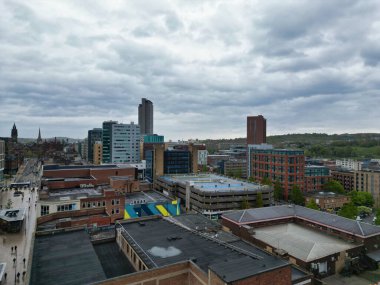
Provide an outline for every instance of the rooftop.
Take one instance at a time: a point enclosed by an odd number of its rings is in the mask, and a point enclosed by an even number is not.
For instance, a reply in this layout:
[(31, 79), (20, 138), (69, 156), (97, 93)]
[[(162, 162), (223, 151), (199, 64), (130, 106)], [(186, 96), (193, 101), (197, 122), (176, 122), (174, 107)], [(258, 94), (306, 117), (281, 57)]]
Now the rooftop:
[(85, 284), (105, 280), (106, 276), (94, 249), (85, 231), (76, 231), (72, 232), (52, 235), (41, 236), (37, 236), (35, 240), (33, 254), (32, 273), (30, 283), (32, 285), (36, 284), (41, 285), (58, 284)]
[(293, 256), (303, 261), (308, 262), (318, 259), (356, 247), (357, 245), (342, 240), (325, 234), (293, 223), (286, 223), (288, 224), (283, 224), (265, 227), (255, 228), (255, 238), (264, 242), (275, 248), (278, 248), (284, 250)]
[[(226, 282), (231, 282), (237, 280), (244, 279), (257, 274), (290, 265), (287, 262), (268, 254), (264, 255), (262, 251), (240, 240), (236, 244), (223, 242), (184, 228), (161, 218), (154, 218), (140, 222), (137, 221), (121, 224), (123, 228), (122, 234), (130, 243), (138, 253), (146, 265), (150, 268), (160, 267), (182, 261), (189, 260), (193, 260), (205, 273), (210, 268), (221, 278)], [(244, 247), (240, 246), (240, 243), (244, 243)]]
[(342, 197), (346, 197), (346, 195), (339, 194), (334, 192), (328, 192), (320, 191), (318, 192), (311, 192), (305, 193), (305, 196), (309, 196), (319, 198), (325, 198)]
[(266, 189), (270, 189), (269, 187), (256, 183), (250, 183), (243, 181), (233, 179), (223, 176), (212, 174), (198, 174), (192, 175), (169, 175), (161, 176), (160, 179), (164, 180), (169, 183), (176, 184), (186, 187), (186, 184), (189, 183), (193, 187), (198, 190), (206, 192), (217, 192), (246, 191), (262, 191)]
[(49, 198), (44, 200), (54, 201), (58, 201), (67, 200), (67, 201), (74, 200), (78, 200), (84, 198), (102, 196), (103, 194), (102, 190), (97, 188), (71, 188), (73, 189), (69, 189), (59, 190), (49, 191), (48, 196), (49, 194)]
[(22, 221), (24, 218), (26, 209), (24, 208), (17, 208), (12, 209), (8, 209), (0, 210), (0, 219), (4, 220), (8, 222)]
[(350, 234), (362, 237), (368, 237), (378, 235), (380, 235), (380, 227), (361, 222), (336, 215), (295, 205), (283, 205), (279, 206), (275, 206), (228, 212), (221, 217), (240, 225), (249, 224), (271, 220), (277, 220), (294, 217), (300, 219), (309, 221), (318, 224)]
[(89, 235), (83, 230), (52, 234), (40, 236), (36, 236), (33, 253), (32, 272), (30, 283), (32, 285), (36, 284), (40, 285), (49, 284), (67, 285), (82, 284), (86, 284), (105, 280), (105, 279), (131, 273), (135, 271), (131, 264), (120, 250), (115, 242), (110, 242), (92, 245)]

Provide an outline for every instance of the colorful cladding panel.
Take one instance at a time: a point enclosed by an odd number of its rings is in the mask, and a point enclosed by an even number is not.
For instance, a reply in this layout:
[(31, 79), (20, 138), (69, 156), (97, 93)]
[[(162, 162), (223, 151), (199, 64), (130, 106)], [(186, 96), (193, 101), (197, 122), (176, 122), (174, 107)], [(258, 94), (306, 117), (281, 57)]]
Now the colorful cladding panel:
[(140, 217), (145, 216), (155, 215), (170, 216), (175, 216), (180, 215), (181, 211), (180, 210), (180, 199), (176, 200), (170, 201), (166, 203), (156, 203), (128, 205), (125, 206), (124, 215), (124, 219), (128, 219)]

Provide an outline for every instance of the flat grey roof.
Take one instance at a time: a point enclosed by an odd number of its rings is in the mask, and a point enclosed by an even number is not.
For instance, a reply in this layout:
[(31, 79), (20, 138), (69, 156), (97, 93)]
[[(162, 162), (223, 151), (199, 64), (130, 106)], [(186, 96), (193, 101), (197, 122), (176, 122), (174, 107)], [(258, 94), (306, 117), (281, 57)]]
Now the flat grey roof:
[(224, 176), (212, 174), (196, 174), (192, 175), (164, 175), (159, 178), (169, 183), (175, 183), (185, 187), (188, 182), (191, 186), (200, 191), (207, 192), (214, 192), (253, 191), (253, 192), (257, 191), (270, 190), (271, 188), (267, 186), (256, 183), (251, 183), (244, 181), (229, 178)]
[[(231, 244), (207, 237), (196, 232), (188, 230), (167, 220), (159, 218), (153, 218), (148, 220), (128, 222), (121, 224), (124, 230), (122, 234), (126, 238), (149, 268), (159, 267), (187, 260), (193, 260), (205, 273), (210, 268), (220, 277), (226, 282), (230, 282), (246, 278), (260, 273), (289, 265), (287, 262), (274, 256), (264, 256), (256, 254), (254, 249), (251, 251), (245, 250)], [(251, 248), (255, 248), (247, 244)]]
[(4, 220), (8, 222), (22, 221), (24, 219), (25, 215), (26, 208), (15, 208), (11, 209), (8, 209), (0, 210), (0, 219)]
[(75, 200), (85, 197), (85, 198), (90, 197), (98, 197), (103, 195), (103, 192), (100, 190), (98, 190), (98, 186), (97, 188), (76, 188), (68, 189), (54, 190), (50, 190), (48, 194), (50, 196), (46, 199), (41, 199), (41, 202), (45, 200), (54, 201), (61, 201), (68, 200), (66, 201)]
[(259, 222), (270, 220), (276, 220), (294, 217), (305, 220), (351, 234), (363, 237), (369, 237), (375, 235), (380, 235), (380, 227), (346, 218), (336, 215), (296, 205), (283, 205), (279, 206), (276, 206), (243, 210), (229, 212), (222, 215), (222, 218), (229, 220), (239, 225), (246, 224), (253, 224)]
[(32, 271), (30, 285), (45, 285), (55, 284), (62, 285), (85, 284), (105, 280), (106, 276), (104, 272), (101, 264), (87, 234), (84, 230), (41, 236), (36, 236), (34, 246), (33, 254)]

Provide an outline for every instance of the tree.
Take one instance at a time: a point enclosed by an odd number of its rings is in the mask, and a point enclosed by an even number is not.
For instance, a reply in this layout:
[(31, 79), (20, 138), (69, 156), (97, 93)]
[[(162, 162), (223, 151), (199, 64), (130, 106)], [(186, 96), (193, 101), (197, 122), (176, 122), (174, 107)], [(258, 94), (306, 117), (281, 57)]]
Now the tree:
[(370, 215), (372, 212), (372, 208), (365, 206), (359, 206), (357, 207), (358, 211), (359, 215), (365, 214), (363, 215), (367, 216)]
[(344, 188), (340, 182), (335, 180), (331, 180), (323, 185), (323, 190), (330, 192), (338, 193), (343, 194), (345, 192), (344, 189)]
[(376, 214), (376, 215), (375, 218), (376, 216), (375, 223), (376, 225), (380, 225), (380, 209), (377, 209)]
[(263, 177), (261, 181), (261, 184), (266, 185), (267, 185), (271, 186), (272, 184), (271, 180), (267, 177)]
[(262, 194), (260, 191), (258, 194), (257, 192), (256, 201), (256, 208), (260, 208), (263, 207), (263, 199)]
[(349, 194), (351, 198), (352, 203), (356, 206), (361, 206), (372, 207), (374, 203), (374, 200), (371, 194), (367, 192), (353, 191), (352, 190)]
[(356, 219), (357, 215), (358, 215), (358, 211), (356, 206), (351, 202), (344, 205), (343, 206), (338, 212), (338, 215), (344, 217), (351, 219)]
[(250, 176), (249, 175), (248, 181), (252, 183), (252, 182), (256, 182), (255, 181), (254, 177)]
[(311, 198), (313, 199), (310, 199), (306, 206), (308, 208), (316, 210), (319, 210), (319, 208), (317, 204), (316, 203), (315, 199)]
[(294, 185), (291, 191), (290, 195), (290, 199), (294, 204), (299, 205), (304, 205), (304, 198), (303, 194), (298, 186), (299, 185)]
[(250, 204), (247, 197), (244, 197), (241, 204), (241, 208), (243, 209), (247, 209), (251, 208)]
[(274, 198), (277, 202), (278, 201), (283, 199), (283, 189), (281, 183), (278, 181), (276, 181), (274, 185)]

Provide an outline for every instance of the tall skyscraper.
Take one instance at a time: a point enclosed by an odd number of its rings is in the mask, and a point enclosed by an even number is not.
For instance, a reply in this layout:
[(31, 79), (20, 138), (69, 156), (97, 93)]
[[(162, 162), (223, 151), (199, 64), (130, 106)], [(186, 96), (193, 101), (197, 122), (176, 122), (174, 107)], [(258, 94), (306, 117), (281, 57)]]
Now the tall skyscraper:
[(93, 162), (94, 151), (93, 153), (93, 151), (95, 142), (100, 141), (102, 141), (102, 132), (103, 132), (102, 128), (95, 128), (93, 129), (88, 131), (88, 153), (87, 158), (89, 162)]
[(131, 124), (113, 124), (112, 127), (111, 150), (111, 163), (136, 163), (140, 161), (140, 127), (132, 122)]
[(3, 174), (5, 166), (5, 142), (2, 140), (0, 140), (0, 183), (1, 185), (4, 177)]
[(142, 102), (143, 103), (139, 104), (138, 111), (138, 123), (140, 127), (140, 131), (141, 135), (148, 134), (153, 134), (153, 103), (145, 98), (142, 98)]
[(266, 143), (266, 119), (261, 115), (257, 116), (248, 116), (247, 119), (247, 144), (259, 144)]
[(105, 121), (104, 123), (103, 121), (102, 135), (102, 139), (103, 155), (102, 159), (103, 163), (112, 163), (111, 159), (112, 147), (112, 125), (119, 123), (116, 121)]
[(12, 142), (17, 143), (18, 135), (18, 133), (15, 123), (14, 124), (11, 132), (11, 136)]

